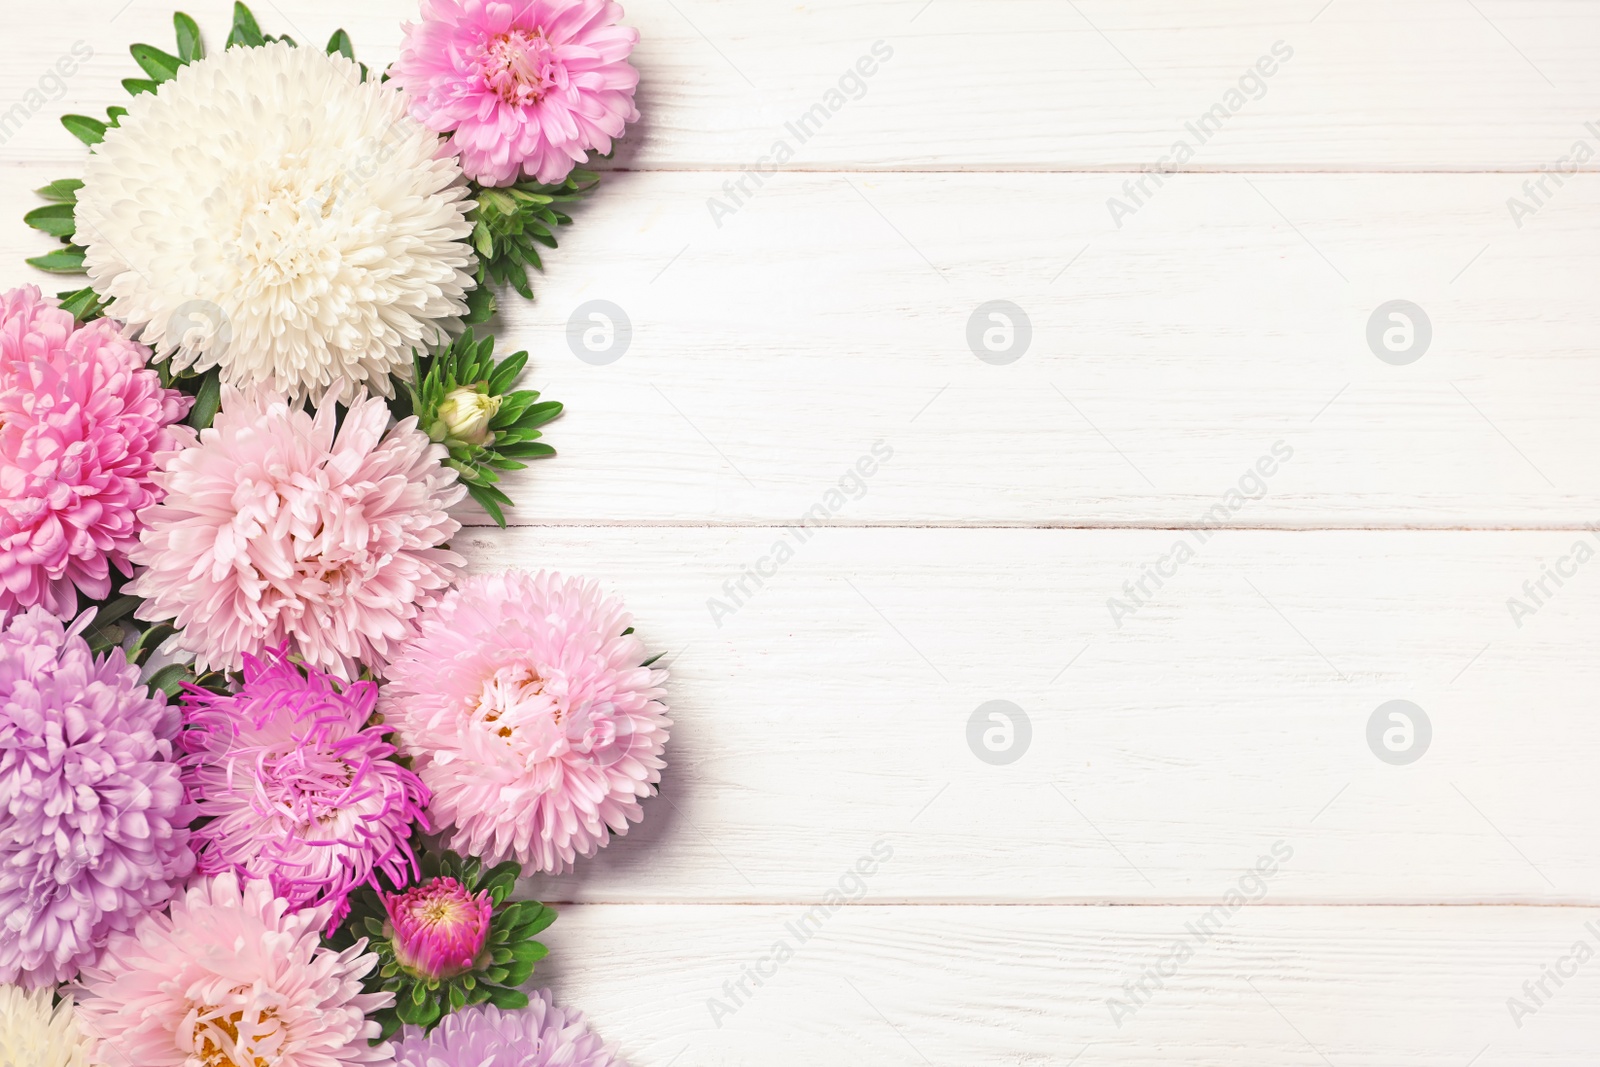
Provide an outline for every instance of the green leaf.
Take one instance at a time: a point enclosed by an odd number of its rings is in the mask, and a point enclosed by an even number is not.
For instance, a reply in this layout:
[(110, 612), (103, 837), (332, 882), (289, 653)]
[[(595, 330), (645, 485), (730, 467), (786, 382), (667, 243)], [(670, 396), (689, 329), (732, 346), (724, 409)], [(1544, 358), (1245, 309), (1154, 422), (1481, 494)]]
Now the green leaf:
[(209, 370), (203, 379), (188, 417), (188, 424), (198, 430), (209, 428), (220, 406), (220, 369), (214, 367)]
[(36, 194), (42, 198), (53, 202), (68, 203), (76, 203), (78, 190), (82, 188), (84, 183), (77, 179), (61, 179), (36, 190)]
[(107, 124), (86, 116), (68, 114), (61, 117), (61, 124), (80, 140), (91, 147), (102, 142), (108, 128)]
[(86, 323), (100, 316), (105, 306), (100, 300), (98, 295), (92, 287), (86, 287), (78, 290), (59, 293), (58, 298), (62, 309), (70, 313), (79, 323)]
[(173, 79), (184, 63), (177, 57), (146, 44), (135, 44), (130, 47), (130, 52), (135, 60), (151, 79), (159, 84)]
[(548, 928), (558, 917), (556, 910), (542, 904), (537, 904), (538, 910), (530, 921), (526, 922), (527, 936), (533, 936)]
[(185, 65), (204, 58), (204, 47), (199, 28), (194, 19), (182, 12), (176, 12), (174, 16), (179, 61)]
[(487, 986), (486, 990), (488, 994), (488, 1000), (496, 1006), (504, 1010), (514, 1010), (528, 1006), (529, 1001), (527, 994), (515, 989), (510, 989), (499, 986)]
[(477, 325), (488, 321), (496, 313), (497, 303), (494, 294), (487, 286), (481, 284), (467, 295), (468, 312), (463, 321), (468, 325)]
[(158, 692), (163, 693), (169, 698), (177, 696), (181, 691), (183, 682), (188, 680), (190, 672), (186, 664), (170, 664), (153, 673), (147, 685), (152, 695)]
[(24, 221), (27, 225), (56, 237), (70, 239), (75, 231), (74, 204), (66, 203), (58, 203), (35, 209), (24, 215)]
[(328, 43), (326, 51), (331, 55), (337, 53), (347, 59), (354, 60), (353, 42), (347, 32), (341, 28), (334, 33)]
[(169, 637), (176, 633), (176, 629), (167, 623), (156, 623), (140, 634), (128, 652), (129, 661), (139, 665), (144, 664), (152, 653)]
[(526, 365), (529, 357), (527, 351), (519, 351), (506, 359), (494, 370), (488, 381), (488, 390), (490, 395), (500, 395), (506, 393), (516, 381)]
[(233, 25), (225, 47), (243, 46), (258, 47), (264, 44), (265, 40), (255, 19), (249, 8), (243, 2), (235, 1)]
[(501, 506), (490, 494), (489, 487), (480, 486), (475, 484), (467, 484), (467, 491), (474, 501), (478, 503), (495, 523), (501, 528), (505, 528), (507, 524)]
[(73, 274), (85, 273), (85, 252), (83, 248), (73, 247), (52, 252), (42, 256), (30, 258), (25, 261), (30, 265), (50, 273)]
[(114, 127), (118, 126), (122, 117), (125, 117), (128, 113), (128, 109), (120, 106), (113, 106), (108, 108), (109, 126)]
[(646, 668), (650, 667), (666, 655), (666, 652), (661, 652), (651, 657), (642, 663), (641, 666)]

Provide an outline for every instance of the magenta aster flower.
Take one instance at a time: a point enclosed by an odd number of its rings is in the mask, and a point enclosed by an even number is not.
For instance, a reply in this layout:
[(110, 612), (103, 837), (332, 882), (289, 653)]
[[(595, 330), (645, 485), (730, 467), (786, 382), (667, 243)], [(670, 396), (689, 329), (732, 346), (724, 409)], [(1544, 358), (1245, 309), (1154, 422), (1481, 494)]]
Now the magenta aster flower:
[(488, 892), (471, 893), (455, 878), (441, 877), (399, 893), (381, 893), (388, 917), (396, 960), (403, 969), (418, 977), (430, 979), (450, 978), (476, 968), (490, 933), (493, 905)]
[(175, 641), (205, 669), (240, 669), (246, 654), (258, 655), (285, 642), (310, 665), (351, 679), (364, 663), (378, 671), (403, 640), (415, 635), (417, 615), (443, 593), (464, 561), (442, 545), (460, 528), (446, 511), (465, 494), (454, 472), (440, 463), (447, 453), (406, 419), (393, 426), (383, 399), (356, 397), (336, 433), (334, 404), (325, 403), (314, 417), (270, 393), (243, 393), (224, 387), (221, 411), (196, 445), (175, 454), (157, 479), (167, 496), (143, 515), (147, 526), (131, 558), (144, 569), (127, 590), (146, 599), (137, 616), (150, 621), (171, 620), (180, 631)]
[(94, 1062), (133, 1067), (330, 1067), (391, 1064), (393, 1051), (388, 1044), (368, 1045), (381, 1029), (366, 1014), (392, 1002), (392, 993), (362, 993), (360, 980), (377, 960), (361, 942), (342, 952), (323, 947), (318, 932), (328, 922), (328, 907), (295, 912), (260, 879), (242, 887), (232, 873), (196, 883), (172, 902), (171, 913), (151, 912), (130, 932), (112, 938), (99, 964), (85, 969), (76, 988), (81, 1026), (100, 1051)]
[(406, 1026), (395, 1048), (395, 1067), (625, 1067), (622, 1060), (587, 1028), (580, 1011), (556, 1007), (548, 989), (533, 992), (527, 1007), (509, 1012), (491, 1005), (473, 1005), (446, 1016), (437, 1027), (425, 1034), (418, 1027)]
[(77, 611), (77, 589), (96, 601), (109, 594), (110, 566), (130, 575), (128, 553), (138, 544), (138, 514), (159, 496), (153, 480), (157, 454), (192, 442), (193, 432), (178, 424), (192, 400), (162, 386), (156, 372), (146, 367), (149, 349), (120, 337), (115, 325), (103, 319), (79, 328), (70, 314), (46, 300), (35, 286), (0, 294), (0, 609), (41, 605), (67, 618)]
[(223, 696), (190, 687), (184, 698), (184, 780), (206, 823), (194, 833), (201, 871), (210, 874), (228, 870), (265, 879), (295, 909), (332, 903), (332, 923), (337, 924), (348, 910), (347, 897), (358, 884), (377, 886), (376, 871), (399, 885), (420, 873), (408, 841), (414, 821), (427, 827), (423, 811), (428, 795), (417, 776), (390, 758), (394, 753), (381, 725), (371, 725), (378, 687), (370, 681), (346, 683), (315, 669), (295, 666), (281, 647), (262, 660), (246, 654), (239, 691)]
[(564, 870), (578, 854), (589, 855), (643, 816), (639, 802), (659, 780), (670, 721), (661, 700), (667, 672), (644, 667), (645, 650), (620, 602), (603, 596), (595, 582), (513, 571), (469, 578), (424, 618), (421, 635), (392, 662), (381, 705), (434, 797), (430, 810), (436, 826), (453, 825), (449, 847), (494, 864), (514, 856), (527, 872)]
[(88, 612), (69, 628), (39, 607), (13, 615), (0, 607), (0, 981), (38, 988), (71, 978), (115, 932), (130, 929), (140, 916), (163, 905), (194, 866), (187, 827), (195, 814), (185, 797), (171, 745), (180, 725), (178, 710), (151, 696), (119, 649), (97, 660), (79, 633), (93, 617)]
[(608, 0), (421, 0), (422, 23), (408, 24), (400, 55), (389, 73), (407, 96), (411, 114), (431, 130), (451, 134), (450, 145), (468, 176), (490, 186), (509, 185), (524, 175), (546, 185), (562, 181), (593, 150), (608, 154), (611, 144), (638, 115), (632, 100), (639, 76), (627, 60), (638, 39), (638, 31), (617, 25), (623, 10)]

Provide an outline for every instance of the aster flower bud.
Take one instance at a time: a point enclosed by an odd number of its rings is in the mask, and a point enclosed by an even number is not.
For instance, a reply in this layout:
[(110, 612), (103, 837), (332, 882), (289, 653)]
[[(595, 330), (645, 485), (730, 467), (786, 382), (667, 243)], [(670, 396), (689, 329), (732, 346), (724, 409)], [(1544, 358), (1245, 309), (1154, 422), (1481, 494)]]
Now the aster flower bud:
[(430, 427), (430, 438), (445, 443), (460, 442), (479, 447), (485, 447), (493, 443), (495, 435), (489, 428), (490, 422), (499, 411), (502, 401), (501, 397), (488, 395), (480, 387), (460, 386), (448, 393), (437, 409), (438, 420)]
[(480, 963), (491, 927), (493, 905), (487, 892), (471, 893), (455, 878), (441, 877), (399, 893), (382, 895), (397, 964), (410, 975), (427, 979), (450, 978), (470, 971)]

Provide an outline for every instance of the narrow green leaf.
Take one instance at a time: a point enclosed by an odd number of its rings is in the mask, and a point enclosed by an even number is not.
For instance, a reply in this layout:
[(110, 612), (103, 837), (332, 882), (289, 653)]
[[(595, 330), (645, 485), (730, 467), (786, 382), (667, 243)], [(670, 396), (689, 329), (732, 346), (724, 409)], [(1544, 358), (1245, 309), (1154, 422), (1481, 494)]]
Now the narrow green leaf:
[(189, 667), (183, 664), (170, 664), (155, 672), (146, 685), (153, 694), (159, 692), (171, 698), (181, 693), (182, 683), (189, 678)]
[(199, 28), (194, 19), (182, 12), (176, 12), (174, 16), (174, 21), (178, 51), (178, 57), (181, 63), (186, 64), (204, 58), (204, 47)]
[(508, 525), (500, 504), (489, 494), (488, 488), (473, 484), (468, 484), (467, 489), (469, 494), (484, 510), (499, 527), (504, 528)]
[(122, 117), (125, 117), (128, 113), (128, 109), (120, 106), (112, 106), (108, 108), (109, 127), (113, 128), (118, 126)]
[(326, 49), (328, 54), (338, 53), (347, 59), (354, 60), (353, 42), (347, 32), (342, 28), (335, 31), (329, 41)]
[(56, 237), (70, 239), (75, 231), (74, 204), (66, 203), (58, 203), (35, 209), (24, 215), (24, 221), (27, 225)]
[(642, 663), (640, 667), (650, 667), (666, 655), (666, 652), (661, 652), (651, 657)]
[(156, 93), (159, 84), (153, 80), (129, 78), (122, 81), (124, 88), (132, 95), (136, 96), (142, 93)]
[[(496, 446), (495, 451), (509, 460), (515, 460), (545, 458), (557, 454), (557, 450), (552, 446), (543, 442), (521, 441)], [(512, 469), (521, 469), (520, 465)]]
[(233, 23), (226, 47), (243, 46), (258, 47), (266, 43), (254, 16), (245, 4), (236, 0)]
[(87, 287), (77, 290), (58, 293), (61, 308), (71, 314), (79, 323), (86, 323), (100, 316), (105, 306), (100, 300), (98, 295), (92, 287)]
[(159, 84), (173, 79), (183, 64), (179, 58), (147, 44), (135, 44), (130, 47), (130, 52), (135, 60), (151, 79)]
[(30, 258), (25, 261), (30, 265), (50, 273), (71, 274), (85, 274), (85, 251), (81, 248), (73, 247), (52, 252), (42, 256)]
[(68, 203), (76, 203), (78, 190), (82, 188), (84, 183), (77, 179), (61, 179), (53, 182), (36, 190), (36, 194), (42, 198), (53, 202)]
[(488, 1000), (496, 1006), (504, 1010), (513, 1010), (522, 1008), (527, 1006), (529, 1001), (527, 994), (515, 989), (510, 989), (499, 986), (486, 987)]
[(558, 915), (555, 909), (539, 904), (539, 910), (528, 924), (528, 936), (535, 935), (547, 928), (557, 919)]
[(526, 351), (519, 351), (506, 359), (497, 367), (489, 378), (488, 387), (490, 395), (500, 395), (508, 392), (526, 366), (529, 356)]
[(188, 424), (198, 430), (208, 428), (220, 407), (220, 377), (219, 368), (211, 368), (203, 379), (188, 417)]
[(108, 128), (107, 124), (86, 116), (68, 114), (61, 117), (61, 124), (82, 142), (92, 147), (102, 142)]

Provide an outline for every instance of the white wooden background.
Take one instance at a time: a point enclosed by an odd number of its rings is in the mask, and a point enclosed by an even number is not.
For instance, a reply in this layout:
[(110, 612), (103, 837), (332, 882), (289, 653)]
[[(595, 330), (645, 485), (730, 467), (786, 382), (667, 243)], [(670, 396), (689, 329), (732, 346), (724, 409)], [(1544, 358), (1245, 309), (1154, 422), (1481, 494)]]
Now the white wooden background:
[[(1600, 1063), (1600, 959), (1575, 964), (1576, 942), (1600, 949), (1600, 562), (1583, 566), (1519, 626), (1506, 606), (1600, 523), (1600, 177), (1559, 171), (1578, 140), (1600, 150), (1600, 4), (1590, 0), (855, 0), (632, 0), (644, 117), (549, 265), (536, 305), (510, 304), (501, 337), (534, 353), (531, 381), (571, 409), (549, 432), (562, 454), (518, 481), (516, 529), (473, 528), (461, 538), (476, 566), (551, 566), (603, 576), (674, 667), (671, 766), (643, 825), (569, 876), (529, 887), (563, 907), (541, 975), (640, 1067), (752, 1064), (1505, 1066)], [(35, 185), (75, 173), (84, 153), (52, 117), (113, 102), (130, 42), (170, 40), (168, 0), (6, 1), (0, 110), (11, 106), (79, 39), (97, 54), (50, 105), (0, 146), (0, 255), (7, 285), (36, 279), (19, 262), (46, 244), (19, 223)], [(259, 0), (262, 24), (318, 43), (343, 24), (369, 62), (392, 59), (411, 0)], [(880, 40), (894, 55), (754, 197), (719, 226), (706, 206)], [(1279, 40), (1293, 50), (1256, 98), (1118, 228), (1106, 208)], [(1279, 441), (1294, 455), (1148, 603), (1115, 626), (1105, 603), (1188, 532)], [(706, 607), (879, 441), (893, 457), (736, 613), (715, 621)], [(878, 843), (894, 856), (729, 1018), (707, 1009)], [(1134, 1012), (1115, 1022), (1108, 1007), (1275, 846), (1293, 856)], [(1431, 350), (1409, 367), (1380, 362), (1363, 337), (1373, 308), (1400, 297), (1421, 304), (1434, 324)], [(1433, 722), (1432, 747), (1409, 767), (1379, 762), (1364, 739), (1372, 710), (1397, 697), (1419, 703)], [(592, 298), (620, 304), (635, 325), (630, 350), (606, 367), (580, 362), (565, 342), (568, 316)], [(981, 763), (966, 746), (967, 717), (991, 699), (1012, 700), (1032, 719), (1031, 747), (1008, 767)], [(1010, 299), (1032, 318), (1032, 347), (1008, 367), (978, 361), (964, 338), (975, 307)], [(1506, 205), (1543, 167), (1558, 172), (1520, 227)], [(195, 0), (187, 8), (218, 42), (228, 4)]]

